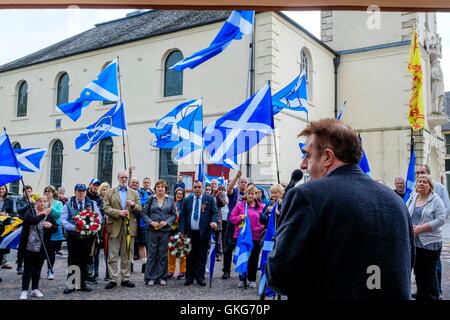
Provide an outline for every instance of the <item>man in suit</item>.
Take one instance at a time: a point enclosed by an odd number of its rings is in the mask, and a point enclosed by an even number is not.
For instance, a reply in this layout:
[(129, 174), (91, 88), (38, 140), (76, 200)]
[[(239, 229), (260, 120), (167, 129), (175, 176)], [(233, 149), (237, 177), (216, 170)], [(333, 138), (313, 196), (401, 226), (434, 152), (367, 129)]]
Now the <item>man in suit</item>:
[[(133, 246), (134, 238), (137, 233), (137, 223), (134, 212), (142, 211), (142, 208), (138, 193), (134, 190), (128, 187), (128, 183), (129, 175), (127, 171), (121, 171), (118, 175), (119, 186), (108, 191), (104, 199), (104, 211), (107, 216), (108, 254), (108, 269), (111, 280), (104, 289), (110, 289), (117, 286), (119, 271), (121, 274), (121, 286), (132, 288), (136, 286), (129, 279), (131, 271), (131, 265), (133, 257)], [(131, 236), (131, 241), (127, 245), (127, 236)], [(119, 257), (120, 259), (120, 267), (119, 264)]]
[(186, 264), (186, 280), (184, 285), (188, 286), (194, 283), (194, 278), (200, 286), (206, 286), (205, 277), (205, 271), (209, 241), (211, 236), (211, 232), (217, 228), (218, 216), (218, 211), (215, 198), (214, 197), (203, 193), (203, 187), (201, 181), (194, 181), (193, 186), (194, 193), (183, 201), (181, 212), (179, 216), (179, 228), (181, 233), (185, 233), (191, 238), (192, 244), (192, 249), (187, 257)]
[(353, 130), (336, 119), (324, 119), (312, 122), (298, 136), (306, 136), (305, 155), (301, 167), (308, 170), (312, 180), (289, 190), (284, 199), (274, 250), (270, 253), (266, 267), (266, 274), (269, 287), (280, 294), (287, 295), (289, 299), (318, 299), (323, 300), (346, 299), (411, 299), (411, 271), (415, 255), (414, 239), (409, 214), (401, 198), (386, 186), (376, 182), (362, 172), (358, 166), (362, 153), (361, 141)]

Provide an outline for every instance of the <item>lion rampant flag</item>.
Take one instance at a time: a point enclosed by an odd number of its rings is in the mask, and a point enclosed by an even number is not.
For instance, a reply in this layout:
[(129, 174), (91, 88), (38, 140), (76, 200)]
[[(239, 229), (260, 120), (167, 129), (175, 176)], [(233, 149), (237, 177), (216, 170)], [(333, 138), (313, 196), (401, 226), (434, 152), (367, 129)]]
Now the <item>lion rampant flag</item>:
[(414, 131), (421, 130), (424, 126), (424, 113), (423, 90), (423, 77), (420, 56), (418, 35), (414, 29), (411, 43), (409, 60), (408, 65), (408, 72), (412, 73), (413, 79), (411, 91), (409, 106), (409, 112), (408, 119)]

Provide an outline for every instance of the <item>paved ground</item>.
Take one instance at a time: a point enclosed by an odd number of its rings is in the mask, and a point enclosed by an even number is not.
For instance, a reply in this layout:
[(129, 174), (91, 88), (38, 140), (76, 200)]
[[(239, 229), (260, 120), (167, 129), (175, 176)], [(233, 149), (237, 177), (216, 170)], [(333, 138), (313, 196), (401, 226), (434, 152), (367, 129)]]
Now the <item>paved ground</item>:
[[(145, 286), (140, 262), (135, 261), (135, 272), (131, 274), (131, 279), (137, 286), (131, 289), (119, 287), (109, 290), (103, 289), (107, 282), (103, 281), (105, 269), (103, 255), (100, 261), (100, 277), (97, 285), (89, 285), (94, 290), (90, 293), (76, 292), (66, 296), (62, 292), (65, 286), (65, 273), (67, 261), (67, 256), (57, 256), (55, 267), (55, 280), (46, 280), (47, 268), (44, 264), (41, 276), (40, 289), (44, 294), (44, 299), (55, 300), (77, 299), (98, 300), (147, 300), (178, 300), (182, 299), (193, 300), (247, 300), (258, 299), (257, 289), (241, 289), (237, 288), (238, 279), (236, 274), (232, 273), (232, 277), (227, 280), (220, 279), (222, 263), (217, 261), (212, 287), (201, 287), (195, 284), (185, 288), (183, 280), (170, 280), (167, 287), (155, 286), (151, 287)], [(0, 270), (0, 276), (4, 279), (0, 286), (0, 300), (18, 299), (21, 287), (21, 276), (16, 274), (15, 268), (11, 270)], [(450, 300), (450, 219), (444, 227), (444, 243), (441, 258), (443, 266), (443, 300)], [(15, 251), (11, 251), (7, 258), (11, 262), (15, 262)], [(413, 278), (413, 288), (415, 283)]]

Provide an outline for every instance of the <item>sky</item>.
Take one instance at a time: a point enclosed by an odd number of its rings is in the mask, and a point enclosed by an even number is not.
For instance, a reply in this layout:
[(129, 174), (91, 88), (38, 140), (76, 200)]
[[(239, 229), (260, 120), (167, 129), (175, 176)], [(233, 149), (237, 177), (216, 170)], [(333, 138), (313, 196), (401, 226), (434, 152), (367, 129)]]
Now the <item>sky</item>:
[[(69, 7), (68, 9), (0, 10), (0, 65), (17, 59), (84, 31), (94, 27), (98, 23), (123, 17), (134, 10), (111, 9), (107, 10), (81, 9), (74, 7)], [(450, 90), (450, 13), (438, 13), (438, 31), (442, 38), (443, 55), (441, 65), (444, 75), (444, 83), (446, 92)], [(320, 39), (320, 11), (310, 11), (296, 12), (290, 11), (285, 13)]]

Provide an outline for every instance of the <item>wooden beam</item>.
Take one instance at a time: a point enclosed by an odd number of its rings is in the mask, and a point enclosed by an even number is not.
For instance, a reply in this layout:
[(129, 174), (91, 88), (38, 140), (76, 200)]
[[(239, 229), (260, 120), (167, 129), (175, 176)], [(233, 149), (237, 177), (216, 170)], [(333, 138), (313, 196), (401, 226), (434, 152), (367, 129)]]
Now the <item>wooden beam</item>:
[(83, 8), (138, 8), (183, 9), (209, 10), (214, 9), (220, 10), (227, 9), (252, 9), (264, 11), (279, 10), (366, 10), (368, 6), (375, 4), (379, 6), (382, 11), (450, 11), (450, 0), (337, 0), (228, 0), (74, 0), (0, 0), (0, 9), (23, 8), (66, 8), (74, 5)]

